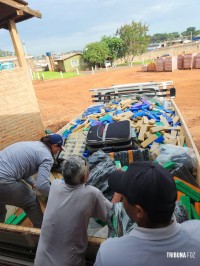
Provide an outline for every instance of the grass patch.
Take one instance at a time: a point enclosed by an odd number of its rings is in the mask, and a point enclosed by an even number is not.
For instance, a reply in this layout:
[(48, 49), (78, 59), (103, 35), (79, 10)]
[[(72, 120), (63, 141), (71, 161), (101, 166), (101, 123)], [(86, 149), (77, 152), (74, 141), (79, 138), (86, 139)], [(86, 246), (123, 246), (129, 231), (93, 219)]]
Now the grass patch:
[(33, 73), (33, 77), (34, 79), (38, 79), (38, 74), (39, 76), (39, 77), (41, 80), (43, 75), (44, 79), (45, 80), (51, 80), (56, 79), (69, 78), (78, 76), (76, 72), (72, 72), (62, 73), (62, 77), (60, 73), (61, 72), (56, 72), (47, 71), (43, 72)]

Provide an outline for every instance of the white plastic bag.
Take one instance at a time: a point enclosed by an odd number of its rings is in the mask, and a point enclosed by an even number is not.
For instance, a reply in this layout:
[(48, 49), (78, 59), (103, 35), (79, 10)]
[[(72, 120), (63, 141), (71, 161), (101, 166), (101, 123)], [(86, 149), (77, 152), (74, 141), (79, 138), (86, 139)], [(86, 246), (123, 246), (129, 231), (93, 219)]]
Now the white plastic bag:
[(194, 152), (193, 149), (187, 147), (183, 147), (170, 144), (161, 144), (159, 148), (160, 154), (157, 156), (156, 161), (158, 161), (158, 163), (162, 165), (170, 161), (174, 162), (177, 167), (181, 162), (187, 169), (188, 169), (192, 171), (196, 169), (196, 157)]

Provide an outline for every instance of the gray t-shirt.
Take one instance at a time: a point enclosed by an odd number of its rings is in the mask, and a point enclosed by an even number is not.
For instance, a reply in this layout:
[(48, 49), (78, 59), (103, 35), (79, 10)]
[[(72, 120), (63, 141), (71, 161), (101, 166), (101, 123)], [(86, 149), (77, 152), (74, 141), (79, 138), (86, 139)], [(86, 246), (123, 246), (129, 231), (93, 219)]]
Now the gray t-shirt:
[(7, 183), (11, 183), (17, 180), (23, 179), (28, 183), (32, 184), (33, 180), (32, 181), (31, 176), (37, 173), (36, 182), (37, 190), (45, 196), (48, 196), (50, 185), (49, 179), (50, 177), (50, 171), (52, 167), (54, 160), (50, 150), (46, 145), (39, 141), (27, 141), (25, 142), (18, 142), (9, 146), (0, 152), (0, 183), (3, 184)]
[(109, 239), (102, 244), (97, 255), (95, 266), (144, 266), (148, 265), (153, 266), (153, 265), (172, 266), (186, 266), (184, 265), (193, 266), (200, 265), (200, 221), (187, 221), (179, 225), (174, 219), (173, 223), (164, 228), (151, 229), (145, 228), (137, 227), (130, 232), (130, 234), (119, 238)]
[(107, 213), (112, 207), (112, 203), (107, 200), (98, 189), (89, 185), (81, 184), (82, 185), (72, 186), (66, 185), (63, 180), (56, 180), (52, 182), (47, 205), (44, 215), (41, 231), (39, 242), (36, 255), (35, 264), (37, 266), (58, 266), (79, 266), (84, 265), (84, 258), (88, 240), (87, 231), (88, 224), (91, 217), (95, 217), (105, 221), (107, 218)]

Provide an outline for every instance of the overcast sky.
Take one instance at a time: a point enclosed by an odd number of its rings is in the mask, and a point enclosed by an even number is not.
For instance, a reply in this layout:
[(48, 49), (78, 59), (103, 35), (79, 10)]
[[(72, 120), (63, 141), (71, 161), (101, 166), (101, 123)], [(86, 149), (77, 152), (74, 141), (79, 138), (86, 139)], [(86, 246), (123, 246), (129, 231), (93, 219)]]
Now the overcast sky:
[[(183, 32), (189, 27), (195, 27), (200, 30), (199, 10), (200, 12), (200, 0), (109, 0), (26, 0), (29, 4), (30, 8), (38, 10), (42, 13), (42, 19), (33, 18), (17, 24), (18, 31), (21, 39), (25, 42), (28, 54), (39, 55), (44, 54), (49, 51), (60, 52), (83, 49), (85, 45), (91, 42), (98, 41), (104, 35), (114, 35), (118, 27), (133, 21), (145, 23), (149, 26), (149, 35), (157, 33)], [(8, 32), (5, 30), (0, 30), (0, 49), (5, 50), (13, 51), (13, 49)]]

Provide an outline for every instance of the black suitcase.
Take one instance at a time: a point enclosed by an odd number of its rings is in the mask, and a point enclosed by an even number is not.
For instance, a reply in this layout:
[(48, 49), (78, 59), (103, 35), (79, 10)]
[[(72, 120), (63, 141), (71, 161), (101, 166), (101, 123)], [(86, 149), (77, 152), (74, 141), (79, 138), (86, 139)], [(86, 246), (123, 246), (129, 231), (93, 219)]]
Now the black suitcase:
[(101, 125), (93, 126), (89, 129), (88, 134), (86, 140), (87, 146), (89, 150), (94, 151), (101, 149), (106, 152), (110, 152), (111, 151), (128, 149), (132, 147), (131, 130), (130, 121), (126, 120), (123, 121), (115, 122), (104, 125)]

